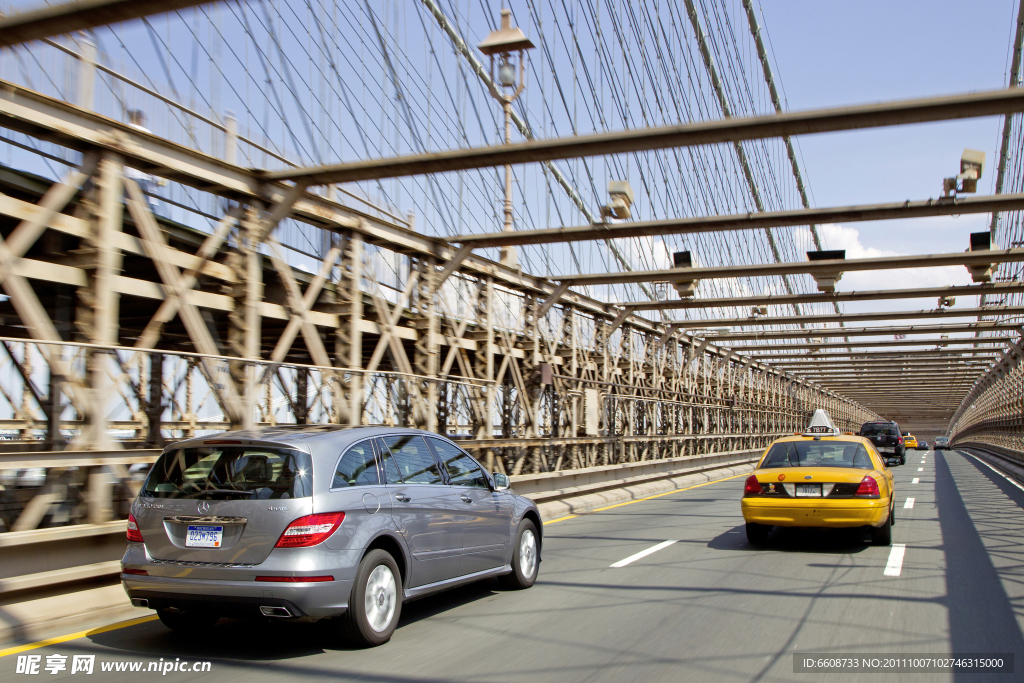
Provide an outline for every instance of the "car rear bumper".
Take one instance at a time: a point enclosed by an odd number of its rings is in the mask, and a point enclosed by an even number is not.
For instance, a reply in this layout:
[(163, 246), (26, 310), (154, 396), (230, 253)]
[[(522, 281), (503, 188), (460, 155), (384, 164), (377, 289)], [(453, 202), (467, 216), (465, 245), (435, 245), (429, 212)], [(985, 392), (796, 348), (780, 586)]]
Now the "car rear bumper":
[[(128, 543), (122, 562), (122, 570), (145, 571), (146, 575), (121, 573), (122, 584), (130, 599), (148, 600), (150, 608), (159, 609), (174, 607), (178, 609), (216, 613), (225, 616), (261, 616), (259, 607), (290, 606), (288, 613), (297, 618), (314, 619), (336, 616), (345, 612), (361, 554), (359, 550), (329, 551), (322, 546), (308, 548), (276, 549), (259, 565), (237, 565), (183, 562), (153, 559), (142, 543)], [(332, 576), (332, 581), (296, 582), (256, 581), (257, 577), (294, 577), (299, 576)]]
[(795, 500), (789, 499), (778, 500), (750, 498), (745, 498), (740, 502), (745, 522), (778, 526), (801, 527), (821, 527), (844, 528), (867, 526), (881, 527), (889, 514), (888, 499)]
[(256, 618), (264, 616), (259, 607), (284, 607), (292, 618), (313, 620), (340, 615), (347, 610), (353, 580), (341, 580), (313, 583), (268, 583), (249, 581), (220, 581), (121, 574), (122, 584), (129, 598), (133, 600), (146, 600), (151, 609), (178, 609), (186, 611), (211, 613), (227, 617)]

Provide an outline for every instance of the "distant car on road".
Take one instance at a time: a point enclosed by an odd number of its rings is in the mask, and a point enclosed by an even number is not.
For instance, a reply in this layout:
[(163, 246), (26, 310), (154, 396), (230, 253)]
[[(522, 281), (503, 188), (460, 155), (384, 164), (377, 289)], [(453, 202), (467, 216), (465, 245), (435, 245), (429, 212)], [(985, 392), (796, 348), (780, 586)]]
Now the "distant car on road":
[(865, 422), (862, 426), (859, 435), (870, 440), (875, 447), (883, 456), (893, 455), (899, 459), (899, 464), (903, 465), (906, 461), (905, 447), (904, 439), (898, 424), (892, 421)]
[(916, 437), (908, 433), (904, 435), (904, 445), (905, 449), (912, 449), (917, 450), (919, 446)]
[(922, 450), (928, 450), (929, 448), (928, 442), (921, 439), (918, 443), (918, 448)]
[(934, 446), (934, 450), (938, 451), (941, 450), (950, 448), (949, 437), (941, 436), (935, 439)]
[(345, 633), (366, 646), (387, 642), (397, 626), (404, 601), (489, 577), (497, 577), (509, 588), (529, 588), (537, 579), (542, 541), (542, 520), (533, 502), (512, 492), (505, 474), (490, 474), (455, 443), (436, 434), (411, 429), (353, 428), (322, 425), (255, 429), (193, 439), (170, 445), (156, 461), (130, 511), (121, 581), (133, 605), (154, 609), (165, 626), (191, 634), (211, 626), (221, 617), (270, 618), (309, 622), (339, 616)]
[(870, 441), (863, 437), (840, 434), (825, 411), (818, 409), (803, 435), (785, 437), (775, 441), (765, 453), (754, 472), (746, 481), (741, 505), (748, 541), (754, 545), (765, 543), (773, 526), (842, 528), (865, 527), (869, 529), (873, 543), (890, 546), (894, 521), (894, 478), (884, 459)]

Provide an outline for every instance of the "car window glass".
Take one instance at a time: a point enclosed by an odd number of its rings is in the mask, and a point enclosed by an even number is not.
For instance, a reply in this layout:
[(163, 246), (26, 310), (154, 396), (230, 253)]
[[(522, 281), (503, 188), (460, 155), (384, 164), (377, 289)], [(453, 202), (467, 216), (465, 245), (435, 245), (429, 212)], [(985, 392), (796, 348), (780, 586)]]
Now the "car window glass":
[(312, 470), (310, 454), (286, 449), (247, 447), (204, 447), (178, 449), (162, 454), (151, 471), (143, 487), (143, 495), (149, 497), (215, 500), (228, 499), (279, 499), (307, 497), (312, 495)]
[(442, 484), (443, 480), (438, 467), (422, 436), (414, 435), (396, 435), (382, 438), (389, 451), (403, 482), (407, 484), (413, 483), (420, 484)]
[(432, 438), (430, 440), (447, 471), (452, 485), (457, 486), (476, 487), (490, 489), (487, 477), (482, 468), (469, 456), (460, 449), (447, 441)]
[(783, 467), (839, 467), (857, 469), (874, 469), (873, 462), (862, 444), (840, 441), (802, 441), (798, 442), (783, 442), (773, 445), (761, 468)]
[(866, 424), (862, 426), (861, 433), (862, 436), (898, 436), (896, 428), (890, 424), (880, 423), (882, 424)]
[(386, 483), (396, 484), (404, 482), (398, 468), (396, 462), (387, 446), (383, 440), (378, 438), (376, 441), (380, 455), (382, 471), (384, 475)]
[(332, 488), (375, 485), (381, 484), (371, 442), (365, 441), (350, 447), (338, 462), (332, 484)]

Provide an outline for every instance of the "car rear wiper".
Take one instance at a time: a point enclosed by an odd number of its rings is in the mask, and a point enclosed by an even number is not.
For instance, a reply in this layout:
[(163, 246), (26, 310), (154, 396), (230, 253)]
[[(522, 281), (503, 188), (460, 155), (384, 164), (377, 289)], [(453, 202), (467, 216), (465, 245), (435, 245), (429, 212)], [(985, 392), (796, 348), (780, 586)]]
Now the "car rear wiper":
[(253, 497), (256, 493), (252, 491), (234, 489), (205, 489), (196, 492), (188, 497), (191, 498), (195, 498), (202, 494), (213, 494), (236, 495), (240, 495), (249, 497)]

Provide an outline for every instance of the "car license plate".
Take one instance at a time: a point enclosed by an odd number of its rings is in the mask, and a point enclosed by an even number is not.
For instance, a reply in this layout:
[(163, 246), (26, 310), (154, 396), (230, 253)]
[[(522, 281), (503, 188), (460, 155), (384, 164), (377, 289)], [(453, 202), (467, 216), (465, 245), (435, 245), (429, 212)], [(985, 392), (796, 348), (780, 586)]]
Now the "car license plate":
[(224, 526), (189, 525), (187, 529), (186, 547), (208, 547), (217, 548), (221, 547)]
[(822, 497), (822, 486), (819, 484), (796, 484), (796, 497)]

